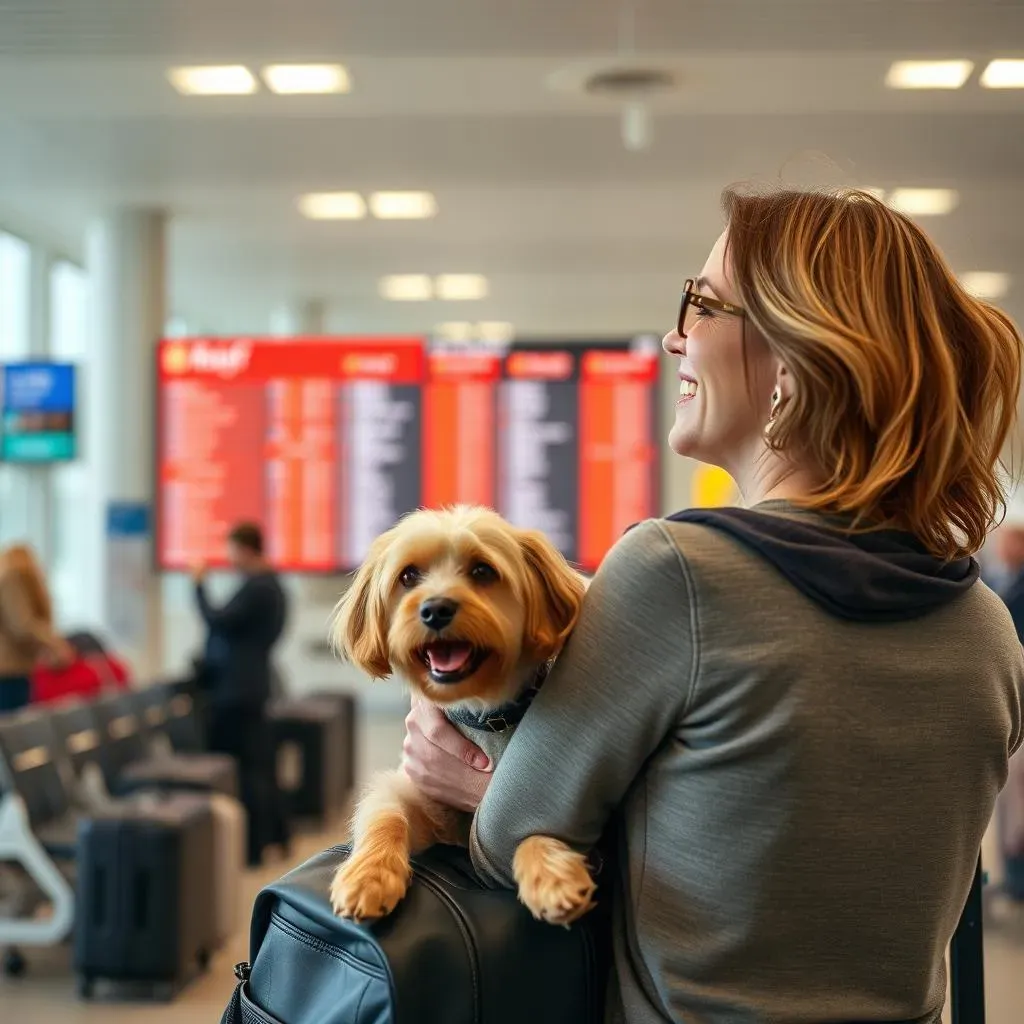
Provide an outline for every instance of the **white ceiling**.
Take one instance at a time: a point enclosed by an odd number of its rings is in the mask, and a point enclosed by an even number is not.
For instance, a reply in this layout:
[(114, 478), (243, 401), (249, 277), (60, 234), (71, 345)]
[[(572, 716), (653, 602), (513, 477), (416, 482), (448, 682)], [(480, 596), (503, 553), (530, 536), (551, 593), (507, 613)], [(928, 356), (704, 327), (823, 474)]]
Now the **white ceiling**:
[[(119, 204), (160, 205), (170, 212), (170, 308), (197, 331), (266, 331), (273, 307), (290, 299), (324, 299), (330, 330), (423, 330), (444, 319), (511, 320), (522, 333), (659, 330), (671, 323), (681, 279), (699, 268), (720, 227), (720, 187), (737, 179), (807, 181), (876, 186), (949, 186), (961, 191), (960, 207), (928, 225), (958, 271), (1006, 270), (1017, 282), (1004, 304), (1024, 317), (1024, 90), (989, 91), (972, 81), (960, 92), (893, 93), (882, 85), (890, 61), (905, 57), (1024, 57), (1024, 3), (993, 0), (640, 0), (632, 32), (636, 54), (678, 74), (681, 88), (654, 104), (654, 142), (647, 152), (627, 153), (621, 142), (617, 104), (554, 88), (549, 81), (610, 61), (622, 40), (622, 4), (611, 0), (127, 0), (0, 0), (0, 224), (41, 237), (71, 256), (80, 255), (85, 224), (106, 207)], [(165, 69), (177, 63), (262, 63), (306, 60), (340, 60), (350, 69), (354, 90), (345, 96), (185, 99), (168, 86)], [(294, 198), (305, 190), (429, 189), (438, 197), (439, 215), (426, 222), (309, 223), (298, 215)], [(380, 274), (418, 272), (485, 272), (491, 281), (491, 297), (475, 303), (386, 303), (376, 294)]]

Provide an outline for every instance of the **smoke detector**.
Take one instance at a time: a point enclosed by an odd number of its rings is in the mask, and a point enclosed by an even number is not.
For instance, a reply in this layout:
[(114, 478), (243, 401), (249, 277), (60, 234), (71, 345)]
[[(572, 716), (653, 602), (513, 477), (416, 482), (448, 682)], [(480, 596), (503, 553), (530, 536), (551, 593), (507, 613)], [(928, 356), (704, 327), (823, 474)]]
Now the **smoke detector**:
[(639, 99), (645, 99), (655, 94), (671, 90), (675, 87), (676, 80), (673, 73), (663, 68), (625, 65), (602, 69), (591, 74), (583, 81), (583, 90), (590, 95), (614, 98), (635, 102)]
[(560, 69), (548, 76), (547, 85), (554, 92), (582, 96), (617, 104), (650, 100), (678, 90), (683, 78), (681, 69), (670, 62), (647, 59), (633, 55), (623, 55), (615, 58), (581, 62)]
[(599, 103), (604, 107), (621, 114), (621, 138), (626, 149), (637, 152), (646, 149), (651, 145), (653, 130), (651, 106), (679, 89), (683, 77), (679, 69), (669, 64), (646, 60), (629, 54), (610, 61), (584, 63), (561, 69), (550, 76), (547, 84), (553, 91), (580, 96)]

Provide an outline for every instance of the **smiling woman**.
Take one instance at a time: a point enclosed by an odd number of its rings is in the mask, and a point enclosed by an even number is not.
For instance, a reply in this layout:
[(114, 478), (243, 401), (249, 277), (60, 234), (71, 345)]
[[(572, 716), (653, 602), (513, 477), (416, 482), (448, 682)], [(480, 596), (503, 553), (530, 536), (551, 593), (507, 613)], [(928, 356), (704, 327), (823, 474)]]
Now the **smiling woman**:
[(630, 529), (607, 555), (590, 585), (578, 622), (485, 789), (471, 759), (423, 704), (412, 710), (406, 743), (407, 768), (435, 799), (478, 808), (470, 838), (474, 865), (498, 887), (517, 884), (520, 846), (532, 836), (548, 836), (583, 855), (612, 828), (620, 837), (617, 872), (605, 872), (599, 897), (619, 912), (607, 1021), (640, 1024), (689, 1019), (709, 1022), (846, 1020), (938, 1024), (946, 994), (944, 954), (974, 876), (980, 846), (1012, 753), (1021, 745), (1024, 654), (1005, 606), (981, 581), (973, 553), (999, 512), (998, 456), (1010, 428), (1021, 371), (1021, 338), (1004, 315), (965, 293), (919, 228), (866, 193), (780, 193), (755, 197), (726, 192), (728, 223), (697, 280), (685, 287), (679, 318), (663, 344), (678, 360), (680, 390), (668, 443), (677, 452), (726, 469), (741, 487), (745, 508), (689, 509)]
[(665, 338), (665, 349), (679, 357), (681, 389), (669, 443), (675, 451), (725, 468), (748, 497), (800, 495), (802, 507), (855, 515), (859, 522), (910, 530), (938, 557), (956, 557), (978, 549), (998, 510), (1001, 495), (995, 469), (1013, 420), (1021, 381), (1021, 340), (1009, 317), (966, 292), (920, 227), (867, 192), (746, 194), (731, 189), (724, 194), (728, 223), (696, 284), (687, 282), (676, 331)]

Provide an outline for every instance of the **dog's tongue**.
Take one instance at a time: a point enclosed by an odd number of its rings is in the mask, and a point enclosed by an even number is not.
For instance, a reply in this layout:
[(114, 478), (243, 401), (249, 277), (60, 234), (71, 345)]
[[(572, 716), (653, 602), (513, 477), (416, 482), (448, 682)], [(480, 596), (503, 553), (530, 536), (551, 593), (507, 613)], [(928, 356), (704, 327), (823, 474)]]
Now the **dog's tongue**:
[(426, 649), (426, 654), (430, 669), (436, 673), (445, 673), (458, 671), (463, 668), (471, 656), (472, 648), (468, 643), (455, 642), (449, 643), (439, 642), (429, 645)]

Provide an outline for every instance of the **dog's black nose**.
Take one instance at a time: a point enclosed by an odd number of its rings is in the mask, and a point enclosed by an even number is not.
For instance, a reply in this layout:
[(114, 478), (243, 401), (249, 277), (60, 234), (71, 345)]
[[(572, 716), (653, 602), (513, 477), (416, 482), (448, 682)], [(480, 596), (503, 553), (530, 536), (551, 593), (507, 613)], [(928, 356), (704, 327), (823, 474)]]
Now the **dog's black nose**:
[(430, 598), (422, 602), (419, 611), (421, 622), (428, 628), (435, 631), (441, 631), (451, 624), (458, 609), (457, 603), (447, 598)]

